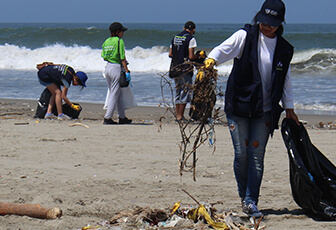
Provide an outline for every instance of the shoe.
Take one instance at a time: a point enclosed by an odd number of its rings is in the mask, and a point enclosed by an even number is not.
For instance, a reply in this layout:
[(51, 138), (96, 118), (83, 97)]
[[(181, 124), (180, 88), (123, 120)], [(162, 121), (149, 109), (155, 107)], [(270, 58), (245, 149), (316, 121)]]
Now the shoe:
[(242, 209), (244, 213), (250, 216), (258, 218), (262, 217), (264, 215), (258, 210), (257, 206), (253, 200), (251, 203), (246, 203), (244, 200), (242, 203)]
[(50, 114), (46, 113), (44, 117), (44, 119), (57, 119), (57, 117), (53, 114), (52, 113)]
[(67, 115), (62, 113), (61, 115), (58, 115), (57, 119), (60, 120), (71, 120), (71, 118)]
[(111, 119), (112, 118), (109, 119), (104, 118), (104, 120), (103, 124), (106, 125), (119, 124)]
[(119, 118), (119, 124), (131, 124), (132, 122), (132, 120), (127, 118), (127, 117), (123, 118)]

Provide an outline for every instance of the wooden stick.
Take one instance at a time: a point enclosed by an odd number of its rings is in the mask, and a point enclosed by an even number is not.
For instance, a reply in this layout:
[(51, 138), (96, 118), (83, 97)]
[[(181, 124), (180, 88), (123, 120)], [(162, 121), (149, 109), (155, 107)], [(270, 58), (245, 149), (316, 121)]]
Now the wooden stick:
[(14, 125), (28, 125), (30, 123), (28, 122), (16, 122), (18, 123), (14, 123)]
[(76, 123), (72, 124), (69, 124), (69, 127), (77, 126), (81, 126), (87, 128), (88, 128), (90, 127), (86, 125), (81, 123)]
[(50, 209), (44, 208), (37, 204), (22, 204), (10, 203), (0, 202), (0, 215), (12, 215), (26, 216), (43, 219), (53, 219), (60, 218), (62, 215), (62, 210), (58, 208), (54, 208)]
[(200, 202), (196, 200), (193, 196), (186, 191), (187, 190), (182, 189), (182, 191), (186, 193), (188, 195), (199, 205), (200, 205)]

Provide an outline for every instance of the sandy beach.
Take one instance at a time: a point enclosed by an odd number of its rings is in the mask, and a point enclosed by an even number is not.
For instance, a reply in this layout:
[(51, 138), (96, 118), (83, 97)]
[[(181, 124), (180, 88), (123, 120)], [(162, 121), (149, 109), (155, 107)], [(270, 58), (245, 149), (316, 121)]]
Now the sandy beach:
[[(138, 206), (156, 209), (169, 209), (179, 200), (183, 206), (196, 204), (182, 189), (186, 190), (199, 201), (213, 203), (220, 201), (229, 210), (248, 223), (247, 219), (242, 212), (232, 167), (233, 151), (228, 129), (225, 124), (215, 125), (216, 137), (216, 150), (214, 154), (207, 144), (199, 148), (195, 182), (192, 177), (192, 173), (185, 173), (180, 178), (178, 162), (180, 156), (179, 145), (181, 138), (178, 126), (171, 114), (165, 112), (165, 108), (137, 106), (126, 111), (126, 116), (134, 120), (132, 125), (102, 125), (104, 112), (102, 104), (82, 104), (83, 110), (78, 120), (61, 121), (34, 119), (37, 101), (27, 100), (0, 99), (0, 186), (1, 202), (36, 204), (49, 208), (58, 207), (64, 212), (60, 219), (49, 220), (13, 215), (0, 216), (0, 230), (37, 229), (80, 229), (88, 225), (96, 226), (111, 219), (115, 213)], [(268, 145), (265, 160), (265, 169), (261, 192), (259, 207), (265, 216), (262, 223), (268, 229), (336, 229), (336, 222), (315, 221), (305, 215), (292, 198), (289, 180), (289, 166), (287, 152), (279, 130), (277, 130)], [(312, 141), (330, 161), (336, 164), (336, 129), (321, 128), (319, 122), (336, 124), (336, 116), (299, 114), (300, 119), (307, 122), (306, 127)], [(77, 122), (87, 126), (68, 126)], [(165, 116), (161, 128), (159, 120), (161, 116)], [(112, 229), (106, 225), (99, 229)]]

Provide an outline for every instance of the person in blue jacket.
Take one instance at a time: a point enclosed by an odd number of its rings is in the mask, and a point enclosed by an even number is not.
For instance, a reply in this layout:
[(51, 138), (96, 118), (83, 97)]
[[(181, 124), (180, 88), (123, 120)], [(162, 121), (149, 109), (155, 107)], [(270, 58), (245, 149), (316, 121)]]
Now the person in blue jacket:
[[(260, 11), (255, 16), (253, 25), (248, 24), (212, 50), (205, 61), (205, 68), (211, 68), (234, 58), (233, 67), (227, 83), (225, 98), (225, 110), (235, 152), (234, 163), (234, 171), (237, 183), (239, 195), (241, 199), (243, 212), (251, 216), (259, 217), (263, 214), (257, 209), (264, 167), (265, 150), (269, 137), (278, 126), (280, 115), (285, 108), (287, 117), (299, 124), (298, 118), (294, 111), (293, 92), (290, 70), (290, 64), (293, 54), (293, 46), (282, 37), (285, 12), (285, 4), (280, 0), (266, 0), (263, 4)], [(279, 105), (280, 100), (283, 106)]]
[(58, 116), (58, 120), (71, 119), (63, 113), (62, 104), (62, 100), (72, 108), (79, 111), (81, 106), (71, 103), (67, 96), (68, 90), (71, 84), (77, 86), (86, 87), (86, 82), (88, 78), (86, 74), (81, 71), (75, 72), (73, 68), (67, 65), (63, 64), (54, 64), (50, 62), (45, 62), (37, 65), (38, 70), (38, 77), (40, 84), (48, 88), (52, 95), (50, 99), (46, 114), (44, 119), (50, 119), (54, 116), (52, 112), (54, 106), (56, 105)]

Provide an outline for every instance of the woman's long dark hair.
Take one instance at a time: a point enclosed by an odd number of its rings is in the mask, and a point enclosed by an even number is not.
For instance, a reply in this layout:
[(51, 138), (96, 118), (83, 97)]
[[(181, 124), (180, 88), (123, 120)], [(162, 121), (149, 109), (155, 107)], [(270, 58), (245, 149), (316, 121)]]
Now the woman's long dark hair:
[[(282, 24), (280, 24), (278, 28), (275, 32), (276, 35), (282, 35), (284, 31), (284, 28)], [(259, 24), (258, 20), (257, 19), (258, 12), (253, 19), (252, 22), (253, 25), (255, 25)]]

